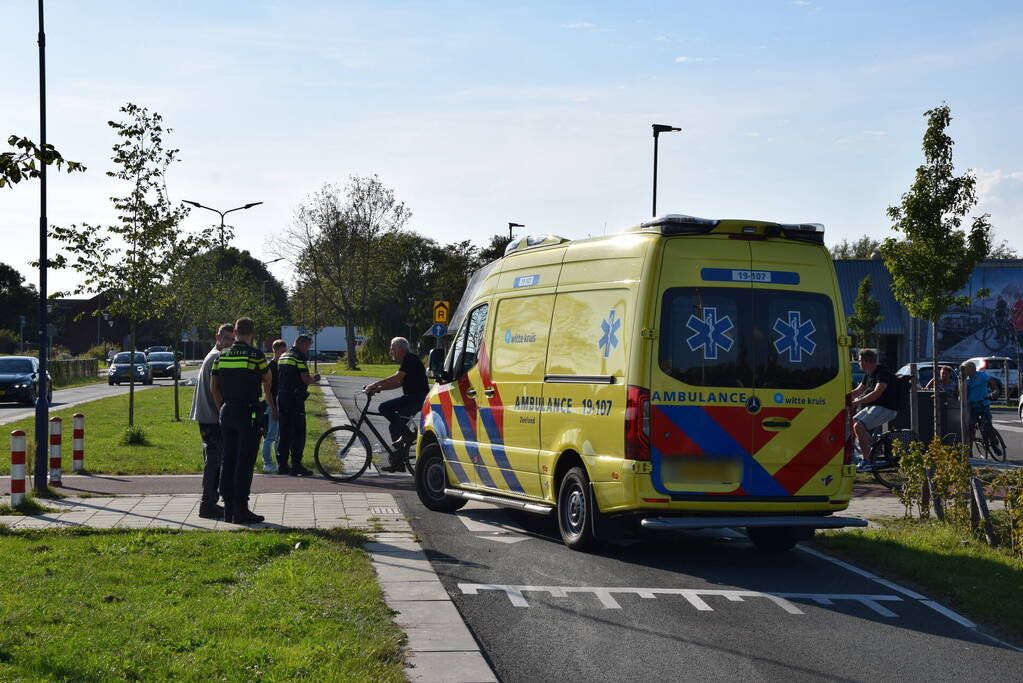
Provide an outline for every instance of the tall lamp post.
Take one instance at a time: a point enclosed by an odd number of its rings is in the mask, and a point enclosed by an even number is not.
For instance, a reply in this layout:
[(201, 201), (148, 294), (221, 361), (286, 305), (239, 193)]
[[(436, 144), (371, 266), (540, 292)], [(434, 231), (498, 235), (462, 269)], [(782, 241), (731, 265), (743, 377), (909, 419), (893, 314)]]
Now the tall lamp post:
[(654, 144), (653, 169), (653, 188), (652, 211), (652, 216), (656, 217), (657, 213), (656, 209), (657, 201), (657, 183), (658, 161), (658, 144), (659, 134), (665, 132), (679, 132), (683, 129), (663, 124), (652, 124)]
[[(47, 244), (47, 165), (44, 161), (40, 166), (40, 207), (39, 230), (40, 250), (39, 265), (39, 344), (38, 355), (39, 364), (38, 381), (38, 392), (35, 415), (36, 454), (34, 466), (33, 480), (35, 491), (42, 492), (47, 488), (48, 424), (49, 403), (47, 399), (48, 386), (47, 363), (47, 355), (49, 343), (47, 295), (47, 267), (48, 263)], [(40, 150), (46, 151), (45, 43), (44, 20), (44, 0), (38, 0), (39, 91), (40, 103)]]
[(520, 228), (527, 227), (523, 224), (520, 224), (512, 222), (508, 222), (509, 236), (509, 240), (513, 239), (513, 228)]
[(236, 211), (252, 208), (264, 202), (259, 202), (251, 203), (225, 211), (221, 211), (201, 204), (197, 202), (189, 200), (181, 200), (185, 203), (195, 207), (209, 210), (219, 214), (221, 219), (220, 226), (221, 246), (222, 252), (226, 247), (224, 233), (225, 225), (224, 221), (226, 214)]

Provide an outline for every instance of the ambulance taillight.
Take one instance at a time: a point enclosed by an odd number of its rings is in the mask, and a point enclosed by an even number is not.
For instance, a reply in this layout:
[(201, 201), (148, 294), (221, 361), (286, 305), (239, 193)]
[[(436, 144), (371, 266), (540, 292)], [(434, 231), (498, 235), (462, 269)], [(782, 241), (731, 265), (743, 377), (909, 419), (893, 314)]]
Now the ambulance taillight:
[(632, 385), (628, 386), (625, 416), (625, 458), (635, 460), (650, 460), (650, 393), (648, 389)]

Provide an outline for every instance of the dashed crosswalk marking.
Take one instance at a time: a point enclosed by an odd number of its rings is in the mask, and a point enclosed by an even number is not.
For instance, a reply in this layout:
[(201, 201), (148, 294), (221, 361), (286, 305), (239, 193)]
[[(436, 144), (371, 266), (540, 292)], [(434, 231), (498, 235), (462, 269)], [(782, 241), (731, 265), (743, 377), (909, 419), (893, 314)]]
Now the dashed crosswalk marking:
[(743, 590), (640, 587), (600, 587), (548, 586), (459, 583), (458, 588), (466, 595), (478, 595), (482, 591), (497, 591), (504, 592), (514, 607), (527, 608), (531, 605), (525, 593), (545, 593), (555, 598), (565, 598), (572, 594), (593, 594), (605, 609), (622, 609), (615, 595), (634, 595), (646, 599), (655, 599), (659, 596), (679, 596), (698, 611), (711, 612), (715, 609), (708, 603), (708, 598), (721, 598), (731, 602), (744, 602), (748, 599), (764, 599), (776, 605), (788, 614), (797, 615), (806, 614), (792, 600), (811, 601), (823, 606), (830, 606), (842, 601), (859, 603), (882, 617), (893, 618), (899, 616), (883, 605), (884, 602), (903, 602), (903, 598), (897, 595), (770, 592)]

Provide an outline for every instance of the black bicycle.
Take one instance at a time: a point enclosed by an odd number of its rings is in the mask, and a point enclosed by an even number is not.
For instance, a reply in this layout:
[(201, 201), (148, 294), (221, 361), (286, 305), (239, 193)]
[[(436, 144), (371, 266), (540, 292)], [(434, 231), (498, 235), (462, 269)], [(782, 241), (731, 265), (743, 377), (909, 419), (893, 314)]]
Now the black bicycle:
[(1005, 462), (1007, 455), (1007, 450), (1004, 440), (1001, 435), (993, 425), (988, 415), (983, 415), (978, 418), (976, 434), (973, 443), (973, 447), (978, 456), (998, 462)]
[[(356, 480), (372, 463), (373, 453), (369, 439), (363, 431), (363, 427), (368, 427), (392, 462), (400, 462), (409, 473), (415, 475), (415, 454), (412, 448), (416, 442), (415, 436), (406, 442), (399, 448), (394, 448), (388, 439), (384, 438), (368, 418), (370, 416), (383, 416), (378, 412), (370, 412), (371, 397), (367, 397), (358, 417), (354, 424), (334, 427), (324, 432), (319, 438), (315, 447), (314, 460), (317, 469), (328, 479), (345, 482)], [(361, 391), (355, 393), (355, 403), (358, 408), (360, 394), (366, 395)], [(416, 433), (416, 426), (410, 423), (410, 428)], [(410, 421), (413, 416), (407, 416)]]
[(904, 478), (899, 466), (899, 458), (895, 446), (896, 442), (902, 444), (902, 450), (908, 449), (910, 443), (920, 440), (913, 430), (891, 430), (873, 436), (870, 447), (870, 460), (872, 464), (870, 471), (877, 482), (892, 490), (898, 490), (904, 485)]

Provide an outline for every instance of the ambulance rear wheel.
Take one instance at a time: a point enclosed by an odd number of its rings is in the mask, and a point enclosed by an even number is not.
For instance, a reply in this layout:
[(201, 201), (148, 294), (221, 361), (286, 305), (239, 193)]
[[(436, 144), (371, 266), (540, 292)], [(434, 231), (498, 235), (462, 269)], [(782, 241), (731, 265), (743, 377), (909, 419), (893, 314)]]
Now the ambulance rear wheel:
[(447, 487), (447, 475), (445, 463), (438, 444), (433, 442), (424, 446), (421, 455), (416, 461), (414, 474), (416, 482), (417, 495), (424, 506), (433, 511), (442, 512), (452, 512), (461, 508), (469, 501), (465, 499), (448, 495), (444, 492)]
[(563, 541), (570, 549), (584, 551), (592, 549), (597, 545), (597, 540), (593, 533), (593, 526), (590, 517), (593, 507), (588, 477), (584, 469), (580, 467), (574, 467), (566, 473), (560, 484), (557, 502), (558, 528)]
[(751, 541), (758, 550), (766, 552), (782, 552), (792, 549), (800, 540), (800, 535), (790, 528), (786, 527), (747, 527), (747, 534)]

